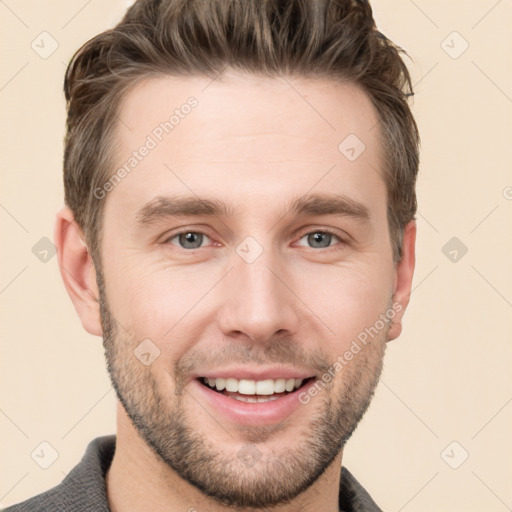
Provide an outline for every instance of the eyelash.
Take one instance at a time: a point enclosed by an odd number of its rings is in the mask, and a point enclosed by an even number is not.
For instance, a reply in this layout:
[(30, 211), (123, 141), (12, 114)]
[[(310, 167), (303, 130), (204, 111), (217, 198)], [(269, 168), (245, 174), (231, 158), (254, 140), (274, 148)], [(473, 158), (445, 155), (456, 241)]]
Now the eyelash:
[(304, 238), (310, 235), (315, 234), (327, 234), (332, 236), (338, 239), (338, 243), (324, 247), (317, 248), (306, 245), (300, 247), (305, 247), (313, 250), (318, 251), (322, 250), (324, 252), (332, 250), (339, 250), (339, 244), (346, 244), (346, 241), (337, 233), (332, 230), (326, 229), (316, 229), (308, 231), (303, 233), (299, 236), (298, 241), (300, 241)]
[[(300, 241), (305, 237), (309, 235), (318, 233), (331, 235), (337, 238), (341, 244), (346, 245), (348, 244), (348, 241), (332, 230), (323, 228), (309, 231), (302, 233), (298, 239)], [(170, 241), (184, 234), (191, 233), (204, 235), (211, 239), (211, 238), (208, 234), (201, 231), (195, 231), (191, 229), (187, 230), (183, 230), (175, 233), (168, 237), (164, 240), (164, 244), (170, 244)], [(332, 249), (336, 249), (337, 243), (324, 248), (318, 248), (308, 247), (314, 250), (318, 250), (322, 249), (324, 252)], [(192, 252), (203, 248), (203, 246), (191, 249), (188, 249), (175, 245), (175, 247), (183, 251), (188, 252)]]

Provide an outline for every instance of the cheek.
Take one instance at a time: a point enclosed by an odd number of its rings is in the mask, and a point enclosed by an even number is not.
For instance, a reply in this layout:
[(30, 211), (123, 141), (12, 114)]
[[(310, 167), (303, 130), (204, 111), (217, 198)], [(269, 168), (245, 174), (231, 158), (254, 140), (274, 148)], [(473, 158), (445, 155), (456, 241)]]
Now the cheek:
[(109, 275), (107, 294), (112, 313), (132, 336), (139, 342), (147, 338), (153, 341), (164, 352), (179, 352), (190, 337), (194, 337), (208, 318), (208, 311), (214, 309), (208, 293), (219, 279), (216, 269), (198, 265), (191, 267), (163, 268), (163, 264), (149, 265), (134, 264), (123, 269), (109, 269), (114, 272)]
[(344, 352), (351, 343), (361, 332), (375, 324), (381, 314), (385, 313), (389, 306), (392, 284), (392, 274), (379, 267), (371, 266), (364, 269), (347, 266), (343, 267), (320, 266), (313, 272), (305, 273), (301, 275), (310, 277), (301, 279), (301, 287), (298, 295), (303, 298), (308, 307), (319, 317), (326, 328), (321, 330), (327, 333), (327, 338), (322, 341), (324, 350), (334, 357)]

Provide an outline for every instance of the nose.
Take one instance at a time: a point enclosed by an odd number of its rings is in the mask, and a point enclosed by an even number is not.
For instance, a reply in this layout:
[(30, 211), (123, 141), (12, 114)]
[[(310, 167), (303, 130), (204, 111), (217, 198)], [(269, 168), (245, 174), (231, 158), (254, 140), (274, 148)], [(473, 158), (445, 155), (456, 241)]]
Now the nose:
[(292, 290), (292, 279), (274, 257), (266, 256), (264, 252), (255, 262), (248, 263), (237, 256), (234, 261), (234, 267), (224, 282), (223, 303), (218, 316), (219, 327), (225, 336), (250, 341), (254, 343), (267, 343), (278, 335), (283, 336), (292, 336), (297, 333), (299, 324), (300, 316), (297, 310), (299, 304)]

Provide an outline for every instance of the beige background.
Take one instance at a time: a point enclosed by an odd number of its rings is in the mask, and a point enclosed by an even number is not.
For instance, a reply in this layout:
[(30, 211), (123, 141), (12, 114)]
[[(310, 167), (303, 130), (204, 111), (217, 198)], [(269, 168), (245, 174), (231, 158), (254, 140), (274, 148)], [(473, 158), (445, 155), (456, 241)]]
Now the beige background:
[[(374, 0), (374, 8), (380, 29), (410, 52), (417, 95), (414, 108), (423, 138), (421, 174), (419, 181), (418, 258), (414, 290), (402, 337), (389, 345), (382, 380), (372, 406), (345, 450), (344, 462), (386, 511), (503, 511), (512, 509), (512, 347), (510, 329), (512, 322), (512, 179), (510, 149), (512, 142), (511, 0)], [(1, 165), (0, 220), (3, 251), (0, 278), (1, 343), (0, 350), (0, 423), (1, 441), (0, 504), (7, 506), (56, 485), (78, 461), (92, 437), (115, 431), (114, 395), (105, 371), (101, 341), (83, 330), (61, 282), (55, 256), (43, 263), (31, 250), (44, 237), (52, 238), (54, 214), (63, 204), (61, 170), (64, 105), (61, 89), (66, 62), (82, 42), (117, 22), (128, 2), (89, 0), (2, 0), (0, 4), (2, 51), (0, 86), (1, 120)], [(58, 457), (48, 469), (42, 469), (30, 456), (45, 440), (58, 452)], [(452, 263), (441, 249), (454, 236), (469, 250)], [(51, 50), (51, 40), (42, 31), (47, 31), (58, 43), (57, 51), (44, 60), (30, 46), (35, 39), (39, 52)], [(457, 470), (450, 467), (461, 463), (467, 451), (469, 457)], [(455, 59), (468, 41), (469, 48)]]

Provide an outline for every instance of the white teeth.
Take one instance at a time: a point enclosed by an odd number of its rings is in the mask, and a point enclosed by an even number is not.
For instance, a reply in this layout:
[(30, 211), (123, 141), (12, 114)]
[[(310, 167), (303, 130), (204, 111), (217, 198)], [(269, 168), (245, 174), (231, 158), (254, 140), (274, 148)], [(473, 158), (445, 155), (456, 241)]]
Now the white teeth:
[(261, 395), (270, 395), (274, 394), (275, 390), (274, 382), (271, 378), (266, 380), (256, 382), (256, 394)]
[(239, 401), (250, 403), (262, 403), (272, 401), (279, 399), (279, 397), (277, 396), (266, 396), (262, 397), (250, 396), (237, 396), (235, 395), (230, 397)]
[(254, 396), (233, 396), (231, 397), (237, 400), (249, 403), (256, 403), (258, 402), (258, 398)]
[(275, 382), (275, 393), (281, 393), (285, 391), (286, 385), (286, 380), (284, 379), (277, 379)]
[(257, 403), (262, 403), (270, 401), (276, 400), (280, 397), (273, 396), (270, 396), (266, 397), (258, 397), (257, 401), (259, 402)]
[(238, 392), (238, 385), (239, 381), (237, 379), (231, 378), (227, 378), (225, 381), (226, 390), (230, 392)]
[(239, 401), (250, 403), (260, 403), (267, 402), (280, 399), (276, 396), (257, 397), (255, 396), (241, 396), (237, 395), (239, 396), (232, 396), (230, 397)]
[[(268, 397), (276, 393), (291, 392), (300, 387), (305, 379), (296, 379), (292, 378), (288, 379), (281, 378), (275, 379), (267, 379), (259, 381), (244, 379), (239, 380), (234, 378), (208, 378), (204, 377), (202, 381), (210, 387), (215, 388), (219, 391), (225, 390), (229, 392), (237, 392), (243, 395), (258, 395)], [(262, 401), (269, 401), (265, 397)]]
[(254, 395), (256, 392), (256, 385), (255, 381), (251, 380), (245, 380), (243, 379), (238, 382), (238, 392), (245, 395)]

